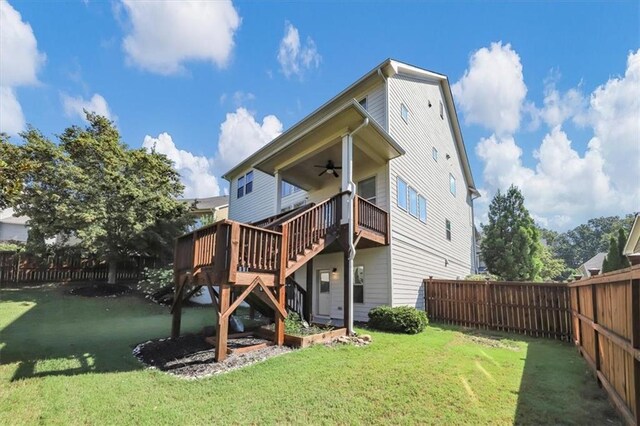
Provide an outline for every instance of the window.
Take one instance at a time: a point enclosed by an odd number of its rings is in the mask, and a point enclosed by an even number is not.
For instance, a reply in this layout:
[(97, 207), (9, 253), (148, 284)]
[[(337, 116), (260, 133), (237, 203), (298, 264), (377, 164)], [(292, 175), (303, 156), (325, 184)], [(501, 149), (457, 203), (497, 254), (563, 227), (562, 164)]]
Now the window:
[(252, 192), (253, 184), (253, 171), (251, 171), (246, 174), (245, 183), (245, 195), (247, 195)]
[(451, 241), (452, 234), (451, 229), (451, 222), (448, 220), (445, 221), (446, 231), (446, 239), (449, 241)]
[(417, 194), (416, 190), (410, 187), (409, 188), (408, 193), (409, 209), (409, 213), (414, 216), (418, 218), (418, 205)]
[(354, 275), (353, 298), (353, 302), (356, 303), (360, 303), (360, 304), (364, 303), (364, 266), (355, 266), (354, 269)]
[(427, 219), (427, 203), (426, 198), (420, 195), (419, 194), (418, 199), (419, 219), (424, 223), (426, 223)]
[(367, 107), (367, 97), (364, 98), (359, 101), (359, 103), (366, 111)]
[(244, 188), (245, 176), (243, 176), (238, 179), (237, 192), (237, 198), (240, 198), (244, 196)]
[(238, 178), (237, 189), (237, 198), (241, 198), (246, 195), (252, 192), (253, 186), (253, 171), (250, 171), (245, 175)]
[(454, 176), (450, 173), (449, 176), (450, 190), (451, 194), (456, 195), (456, 180)]
[(438, 161), (438, 152), (437, 148), (433, 147), (432, 150), (432, 156), (435, 161)]
[(282, 181), (281, 186), (281, 196), (284, 197), (288, 196), (300, 191), (302, 189), (285, 181)]
[(361, 181), (357, 185), (357, 194), (362, 198), (374, 204), (376, 203), (376, 181), (375, 176)]
[(403, 120), (407, 123), (408, 123), (409, 117), (409, 111), (407, 107), (406, 107), (404, 103), (402, 103), (401, 106), (401, 116)]
[(439, 103), (439, 110), (441, 119), (444, 119), (444, 108), (443, 103), (441, 100)]
[(408, 187), (406, 182), (399, 177), (397, 179), (397, 201), (398, 207), (404, 210), (407, 210), (407, 189)]

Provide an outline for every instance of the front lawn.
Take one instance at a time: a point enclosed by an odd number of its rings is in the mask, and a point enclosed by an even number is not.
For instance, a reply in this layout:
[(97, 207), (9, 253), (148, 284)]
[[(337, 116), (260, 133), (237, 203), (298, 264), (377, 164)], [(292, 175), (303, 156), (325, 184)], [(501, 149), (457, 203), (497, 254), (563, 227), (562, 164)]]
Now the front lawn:
[[(523, 423), (616, 424), (620, 422), (573, 346), (543, 339), (495, 339), (463, 329), (430, 326), (421, 334), (413, 336), (366, 332), (373, 336), (373, 344), (366, 347), (332, 347), (318, 346), (283, 355), (238, 371), (198, 381), (187, 381), (143, 368), (131, 355), (131, 348), (141, 341), (168, 335), (171, 326), (168, 309), (134, 296), (94, 299), (66, 295), (61, 287), (44, 289), (0, 290), (0, 424), (32, 423), (87, 424), (318, 423), (459, 423), (504, 424)], [(213, 320), (212, 308), (192, 308), (184, 310), (183, 331), (198, 331)]]

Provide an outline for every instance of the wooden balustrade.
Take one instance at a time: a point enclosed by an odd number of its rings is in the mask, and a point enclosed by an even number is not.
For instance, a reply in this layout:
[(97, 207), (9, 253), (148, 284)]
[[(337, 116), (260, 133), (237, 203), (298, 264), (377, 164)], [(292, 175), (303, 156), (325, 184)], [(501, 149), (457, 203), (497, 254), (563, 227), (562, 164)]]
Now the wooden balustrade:
[(274, 273), (279, 270), (279, 258), (282, 233), (244, 224), (234, 223), (234, 226), (239, 226), (239, 248), (237, 262), (237, 270), (244, 272), (267, 272)]
[(286, 251), (288, 260), (295, 261), (299, 255), (303, 255), (307, 249), (309, 249), (321, 239), (326, 237), (329, 232), (334, 231), (339, 227), (341, 216), (341, 198), (344, 193), (340, 193), (335, 196), (285, 221), (281, 226), (283, 233), (287, 232), (287, 237)]
[(370, 202), (358, 196), (355, 197), (354, 216), (355, 232), (356, 234), (362, 229), (376, 233), (384, 237), (387, 244), (389, 243), (389, 219), (388, 214), (385, 210)]
[(308, 318), (308, 314), (307, 311), (309, 307), (305, 302), (307, 296), (306, 294), (306, 290), (302, 287), (295, 281), (291, 278), (287, 278), (286, 285), (286, 291), (287, 309), (291, 311), (295, 312), (299, 314), (301, 318)]

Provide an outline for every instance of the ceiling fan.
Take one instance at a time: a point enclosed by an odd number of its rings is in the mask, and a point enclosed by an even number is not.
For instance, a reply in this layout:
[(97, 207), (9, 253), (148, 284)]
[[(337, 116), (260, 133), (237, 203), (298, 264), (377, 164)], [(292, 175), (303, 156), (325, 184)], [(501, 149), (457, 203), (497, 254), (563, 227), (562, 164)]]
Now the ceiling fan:
[(320, 168), (324, 168), (326, 170), (324, 170), (317, 176), (321, 176), (326, 173), (333, 174), (336, 178), (340, 178), (336, 170), (339, 170), (343, 168), (339, 166), (335, 166), (333, 162), (329, 159), (326, 164), (327, 165), (315, 165), (314, 167)]

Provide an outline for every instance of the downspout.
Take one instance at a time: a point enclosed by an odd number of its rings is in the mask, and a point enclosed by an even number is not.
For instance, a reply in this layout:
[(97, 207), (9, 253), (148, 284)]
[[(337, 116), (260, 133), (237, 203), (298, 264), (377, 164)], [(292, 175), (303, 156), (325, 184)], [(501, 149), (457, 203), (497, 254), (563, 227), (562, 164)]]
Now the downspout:
[(473, 237), (472, 241), (473, 251), (473, 256), (474, 274), (478, 274), (479, 268), (477, 248), (476, 234), (475, 221), (474, 200), (481, 197), (481, 194), (475, 189), (470, 191), (471, 193), (471, 201), (472, 229)]
[(349, 191), (347, 206), (349, 214), (348, 226), (349, 250), (348, 256), (349, 270), (343, 272), (349, 275), (348, 281), (351, 288), (349, 292), (349, 300), (345, 302), (348, 303), (350, 315), (348, 321), (345, 325), (349, 334), (353, 332), (353, 272), (353, 263), (356, 253), (355, 245), (353, 240), (354, 228), (353, 202), (356, 195), (356, 186), (353, 180), (353, 136), (361, 129), (369, 124), (368, 116), (356, 129), (347, 134), (348, 141), (347, 156), (347, 165), (346, 169), (348, 173), (348, 188), (345, 189)]

